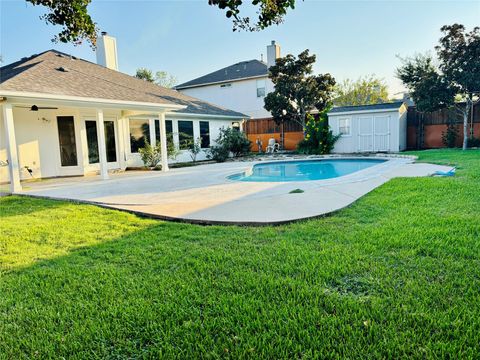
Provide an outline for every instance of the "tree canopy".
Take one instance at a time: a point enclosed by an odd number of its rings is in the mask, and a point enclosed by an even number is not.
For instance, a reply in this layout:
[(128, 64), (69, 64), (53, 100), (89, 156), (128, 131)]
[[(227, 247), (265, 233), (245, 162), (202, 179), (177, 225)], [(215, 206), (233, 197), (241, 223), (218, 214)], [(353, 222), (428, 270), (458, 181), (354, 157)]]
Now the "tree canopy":
[(154, 74), (152, 70), (145, 68), (138, 68), (136, 72), (135, 77), (158, 85), (164, 87), (171, 88), (176, 85), (177, 81), (175, 76), (171, 75), (164, 71), (158, 71)]
[(264, 29), (275, 24), (280, 24), (289, 9), (294, 9), (295, 5), (295, 0), (250, 0), (250, 3), (258, 15), (256, 20), (252, 21), (250, 17), (240, 15), (240, 7), (246, 8), (242, 0), (209, 0), (209, 4), (225, 11), (227, 18), (233, 18), (233, 31), (239, 30), (256, 31)]
[[(429, 55), (419, 55), (402, 60), (402, 66), (396, 72), (398, 77), (406, 86), (420, 111), (429, 112), (454, 105), (463, 117), (463, 148), (467, 149), (468, 137), (468, 117), (474, 101), (480, 93), (480, 27), (476, 27), (468, 33), (462, 24), (444, 25), (441, 29), (443, 34), (435, 48), (437, 53), (437, 59)], [(456, 98), (461, 99), (461, 103), (455, 102)], [(438, 65), (434, 64), (436, 60)]]
[(384, 80), (385, 79), (378, 78), (374, 75), (368, 75), (370, 76), (361, 77), (355, 81), (350, 79), (345, 80), (335, 86), (335, 93), (334, 104), (338, 106), (343, 106), (358, 105), (384, 103), (388, 101), (388, 88)]
[(335, 80), (329, 73), (323, 74), (313, 75), (313, 65), (316, 59), (316, 55), (310, 55), (309, 50), (305, 50), (296, 57), (290, 54), (276, 60), (276, 64), (269, 69), (269, 77), (274, 84), (275, 89), (265, 97), (265, 109), (271, 112), (274, 119), (277, 123), (289, 121), (294, 121), (301, 124), (305, 128), (306, 114), (314, 110), (323, 111), (331, 103)]
[(48, 8), (48, 12), (40, 18), (53, 25), (60, 25), (63, 29), (51, 40), (55, 42), (72, 43), (77, 45), (87, 40), (92, 46), (96, 45), (97, 30), (97, 25), (92, 19), (88, 12), (87, 8), (91, 0), (26, 0), (34, 5), (42, 5)]
[[(62, 30), (51, 41), (65, 43), (69, 42), (77, 45), (86, 41), (90, 43), (92, 47), (96, 47), (96, 41), (98, 29), (97, 25), (88, 12), (88, 7), (92, 0), (25, 0), (35, 6), (40, 5), (47, 7), (47, 13), (40, 18), (50, 24), (62, 26)], [(217, 7), (221, 10), (225, 10), (226, 17), (233, 19), (233, 31), (239, 30), (256, 31), (264, 29), (275, 24), (280, 24), (289, 9), (294, 9), (296, 0), (250, 0), (251, 8), (255, 10), (257, 19), (252, 20), (249, 16), (244, 16), (240, 14), (240, 10), (247, 7), (242, 0), (208, 0), (209, 5)]]

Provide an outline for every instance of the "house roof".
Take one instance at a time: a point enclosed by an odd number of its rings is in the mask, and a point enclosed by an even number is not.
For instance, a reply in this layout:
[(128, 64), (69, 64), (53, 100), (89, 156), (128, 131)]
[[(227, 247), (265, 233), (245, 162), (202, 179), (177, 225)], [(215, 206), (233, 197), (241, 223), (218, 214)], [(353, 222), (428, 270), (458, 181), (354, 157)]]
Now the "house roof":
[(185, 95), (175, 90), (162, 87), (114, 70), (109, 69), (94, 63), (54, 50), (50, 50), (43, 53), (26, 58), (0, 68), (0, 91), (9, 91), (35, 93), (111, 100), (116, 101), (126, 101), (159, 105), (177, 105), (186, 106), (186, 108), (172, 111), (179, 113), (222, 116), (249, 117), (243, 114)]
[(213, 72), (176, 86), (175, 89), (181, 89), (206, 85), (208, 84), (226, 82), (260, 76), (268, 76), (268, 68), (266, 63), (255, 59), (252, 60), (240, 62)]
[(402, 101), (395, 101), (397, 102), (381, 103), (368, 105), (346, 106), (335, 107), (329, 111), (329, 114), (338, 113), (350, 112), (363, 111), (363, 112), (373, 110), (377, 111), (380, 110), (387, 110), (385, 111), (398, 109), (405, 103)]

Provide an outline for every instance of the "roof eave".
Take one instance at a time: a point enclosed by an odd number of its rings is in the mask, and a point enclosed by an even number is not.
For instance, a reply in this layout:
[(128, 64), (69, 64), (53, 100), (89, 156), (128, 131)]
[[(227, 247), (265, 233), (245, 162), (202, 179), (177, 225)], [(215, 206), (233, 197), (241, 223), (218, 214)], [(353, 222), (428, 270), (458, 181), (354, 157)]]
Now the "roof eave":
[(177, 90), (181, 90), (185, 89), (201, 87), (221, 84), (247, 80), (259, 78), (268, 77), (268, 74), (262, 74), (264, 75), (259, 75), (246, 77), (227, 80), (225, 80), (214, 82), (203, 83), (191, 85), (183, 86), (182, 85), (175, 86), (176, 91)]
[(164, 103), (157, 103), (130, 101), (109, 99), (83, 97), (64, 95), (50, 94), (30, 92), (13, 91), (0, 89), (0, 97), (5, 97), (8, 102), (18, 102), (41, 101), (66, 106), (89, 107), (96, 107), (112, 109), (152, 111), (151, 112), (159, 111), (163, 112), (168, 111), (185, 109), (187, 106)]

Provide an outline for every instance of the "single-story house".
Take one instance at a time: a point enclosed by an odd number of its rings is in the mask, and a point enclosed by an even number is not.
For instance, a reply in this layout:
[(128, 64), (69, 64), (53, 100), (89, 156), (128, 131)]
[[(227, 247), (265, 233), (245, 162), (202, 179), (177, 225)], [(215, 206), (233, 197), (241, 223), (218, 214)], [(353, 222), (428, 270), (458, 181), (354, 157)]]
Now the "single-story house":
[[(127, 75), (116, 70), (116, 53), (98, 56), (103, 64), (97, 64), (52, 50), (0, 67), (0, 105), (2, 109), (0, 125), (0, 166), (0, 183), (10, 182), (12, 192), (21, 190), (20, 179), (86, 175), (92, 172), (100, 172), (102, 178), (108, 178), (108, 170), (143, 166), (138, 150), (148, 141), (153, 144), (160, 141), (162, 148), (162, 171), (168, 171), (167, 138), (181, 149), (185, 149), (186, 138), (200, 138), (203, 150), (209, 147), (218, 135), (220, 128), (241, 124), (248, 116)], [(186, 161), (191, 160), (187, 150), (182, 152), (175, 161)], [(205, 159), (204, 150), (197, 159)]]
[(405, 150), (407, 146), (407, 105), (402, 101), (385, 103), (371, 105), (349, 106), (335, 107), (328, 114), (328, 123), (334, 134), (341, 134), (340, 138), (335, 145), (333, 152), (338, 153), (381, 152), (397, 152)]

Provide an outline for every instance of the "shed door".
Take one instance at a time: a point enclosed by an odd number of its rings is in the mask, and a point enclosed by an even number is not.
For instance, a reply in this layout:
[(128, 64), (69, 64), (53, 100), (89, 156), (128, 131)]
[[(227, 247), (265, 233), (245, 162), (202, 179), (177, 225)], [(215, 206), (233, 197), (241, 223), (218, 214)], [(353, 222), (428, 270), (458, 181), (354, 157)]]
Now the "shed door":
[(374, 148), (373, 145), (373, 117), (358, 117), (358, 140), (359, 152), (372, 152)]
[(374, 119), (374, 129), (375, 133), (374, 140), (374, 151), (389, 151), (389, 143), (390, 133), (389, 128), (390, 116), (375, 116)]

